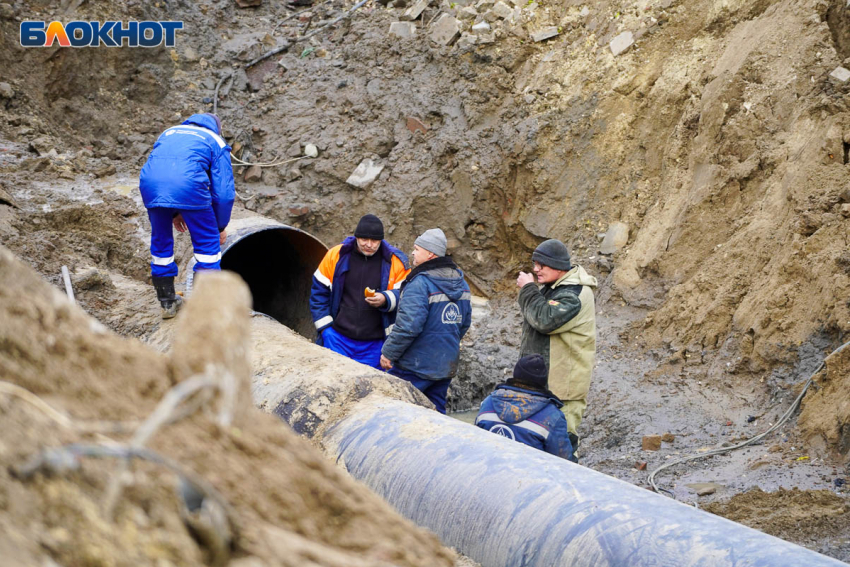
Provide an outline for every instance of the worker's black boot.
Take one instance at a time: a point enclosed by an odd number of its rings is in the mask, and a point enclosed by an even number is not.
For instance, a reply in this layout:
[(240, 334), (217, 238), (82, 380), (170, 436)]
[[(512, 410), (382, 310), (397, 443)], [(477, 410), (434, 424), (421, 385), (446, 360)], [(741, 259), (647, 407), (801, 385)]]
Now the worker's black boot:
[(160, 302), (162, 309), (162, 319), (168, 319), (175, 317), (182, 304), (182, 298), (175, 293), (174, 276), (169, 277), (153, 277), (152, 280), (157, 294), (157, 298)]
[(578, 451), (580, 443), (580, 438), (575, 433), (569, 432), (568, 435), (570, 441), (573, 449), (574, 462), (579, 463), (579, 456)]

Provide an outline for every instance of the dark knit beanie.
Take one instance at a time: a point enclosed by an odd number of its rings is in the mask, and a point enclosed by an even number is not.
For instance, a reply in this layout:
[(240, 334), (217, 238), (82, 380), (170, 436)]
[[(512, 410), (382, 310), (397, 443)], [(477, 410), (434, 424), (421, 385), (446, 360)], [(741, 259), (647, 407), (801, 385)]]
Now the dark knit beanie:
[(556, 239), (549, 239), (540, 244), (533, 253), (532, 260), (541, 264), (557, 270), (569, 271), (572, 268), (568, 249), (562, 242)]
[(376, 240), (383, 240), (384, 236), (384, 229), (382, 221), (376, 216), (372, 214), (365, 214), (360, 220), (354, 233), (354, 237)]
[(539, 354), (532, 354), (521, 358), (515, 365), (513, 373), (513, 379), (521, 383), (542, 391), (548, 390), (548, 369), (543, 356)]

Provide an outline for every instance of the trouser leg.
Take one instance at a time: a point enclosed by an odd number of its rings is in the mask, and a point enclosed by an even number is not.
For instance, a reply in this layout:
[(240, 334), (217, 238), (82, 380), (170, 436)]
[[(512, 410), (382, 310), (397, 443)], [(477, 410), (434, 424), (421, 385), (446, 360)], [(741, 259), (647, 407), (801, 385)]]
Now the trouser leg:
[(192, 241), (194, 257), (196, 262), (193, 270), (220, 270), (221, 250), (218, 230), (214, 213), (211, 207), (207, 209), (199, 210), (182, 210), (181, 214), (187, 226)]
[(566, 418), (569, 432), (575, 434), (582, 420), (583, 414), (586, 408), (587, 404), (585, 400), (565, 400), (562, 410)]
[(174, 244), (172, 226), (172, 219), (176, 211), (166, 208), (154, 208), (148, 210), (149, 217), (152, 229), (151, 240), (151, 264), (152, 282), (162, 309), (162, 319), (168, 319), (174, 317), (181, 306), (182, 300), (175, 292), (174, 279), (178, 272), (177, 264), (174, 260)]
[(151, 273), (153, 277), (173, 277), (177, 275), (178, 268), (174, 258), (174, 244), (172, 218), (177, 211), (166, 208), (153, 208), (148, 210), (148, 214), (151, 224), (151, 242), (150, 246), (151, 256)]

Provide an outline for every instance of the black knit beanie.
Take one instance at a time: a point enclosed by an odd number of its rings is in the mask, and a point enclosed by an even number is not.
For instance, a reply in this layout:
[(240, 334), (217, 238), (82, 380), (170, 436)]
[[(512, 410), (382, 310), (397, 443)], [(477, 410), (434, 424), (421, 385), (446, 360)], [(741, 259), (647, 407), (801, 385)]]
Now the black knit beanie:
[(556, 239), (549, 239), (540, 244), (533, 253), (532, 260), (541, 264), (557, 270), (569, 271), (572, 268), (568, 249), (562, 242)]
[(513, 373), (513, 380), (542, 391), (548, 391), (548, 369), (543, 356), (539, 354), (532, 354), (519, 359), (514, 368)]
[(383, 224), (379, 218), (372, 214), (365, 214), (360, 220), (354, 233), (354, 237), (376, 240), (383, 240), (384, 236), (384, 229)]

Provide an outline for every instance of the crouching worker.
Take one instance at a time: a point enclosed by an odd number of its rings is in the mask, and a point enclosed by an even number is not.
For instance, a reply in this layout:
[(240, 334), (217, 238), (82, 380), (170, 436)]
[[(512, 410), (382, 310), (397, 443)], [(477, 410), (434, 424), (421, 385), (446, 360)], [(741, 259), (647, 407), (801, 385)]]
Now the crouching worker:
[(159, 136), (140, 174), (140, 190), (151, 224), (151, 263), (152, 281), (162, 308), (162, 319), (174, 318), (182, 302), (175, 292), (174, 279), (179, 271), (174, 259), (174, 242), (172, 226), (180, 232), (189, 231), (196, 262), (194, 270), (220, 270), (221, 246), (226, 238), (226, 228), (230, 220), (235, 194), (234, 180), (230, 158), (230, 148), (221, 137), (221, 122), (215, 114), (195, 114), (178, 126), (167, 129)]
[(568, 433), (566, 419), (560, 408), (564, 405), (548, 388), (548, 371), (543, 356), (538, 353), (522, 357), (515, 366), (512, 379), (508, 379), (506, 383), (497, 387), (482, 403), (475, 423), (478, 427), (547, 452), (556, 456), (576, 462)]
[(380, 366), (393, 375), (411, 383), (426, 395), (440, 413), (445, 414), (446, 396), (451, 381), (456, 373), (461, 340), (471, 325), (471, 293), (462, 273), (450, 258), (446, 257), (447, 241), (442, 229), (429, 229), (415, 240), (412, 261), (414, 267), (402, 284), (396, 322), (381, 350)]

